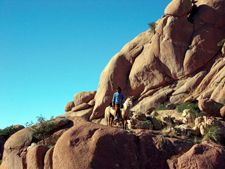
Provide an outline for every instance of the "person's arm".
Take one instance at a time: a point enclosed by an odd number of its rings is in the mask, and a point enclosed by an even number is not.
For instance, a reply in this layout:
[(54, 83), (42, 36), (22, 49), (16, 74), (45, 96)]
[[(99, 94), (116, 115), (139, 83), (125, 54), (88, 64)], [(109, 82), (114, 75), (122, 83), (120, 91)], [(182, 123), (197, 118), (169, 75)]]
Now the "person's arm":
[(113, 96), (112, 103), (113, 108), (114, 107), (115, 101), (115, 93)]

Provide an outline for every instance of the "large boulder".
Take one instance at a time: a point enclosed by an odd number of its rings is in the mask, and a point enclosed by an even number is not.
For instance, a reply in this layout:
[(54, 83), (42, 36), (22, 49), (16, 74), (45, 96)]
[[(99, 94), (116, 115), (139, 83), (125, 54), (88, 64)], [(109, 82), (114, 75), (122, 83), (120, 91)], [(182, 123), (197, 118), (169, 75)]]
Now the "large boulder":
[(70, 101), (72, 102), (69, 102), (66, 104), (64, 109), (66, 112), (71, 111), (71, 109), (75, 106), (74, 101)]
[[(144, 113), (148, 113), (152, 111), (154, 107), (168, 100), (173, 104), (179, 104), (183, 100), (191, 102), (201, 97), (205, 98), (210, 97), (220, 102), (223, 102), (223, 91), (217, 99), (220, 90), (224, 91), (223, 82), (221, 81), (225, 76), (221, 69), (220, 75), (215, 75), (225, 62), (220, 57), (221, 47), (216, 44), (222, 40), (221, 37), (225, 37), (225, 32), (221, 29), (225, 24), (223, 19), (225, 15), (224, 7), (225, 3), (221, 0), (212, 1), (208, 0), (191, 1), (189, 0), (173, 0), (167, 7), (165, 11), (165, 15), (157, 21), (155, 32), (147, 31), (142, 33), (133, 40), (123, 47), (121, 51), (113, 57), (104, 70), (101, 75), (99, 87), (95, 97), (95, 105), (90, 120), (96, 119), (104, 116), (104, 111), (112, 99), (113, 93), (118, 85), (122, 88), (125, 96), (134, 95), (134, 109)], [(185, 82), (179, 87), (179, 81)], [(168, 88), (172, 91), (165, 92)], [(219, 87), (214, 92), (217, 85)]]
[(186, 152), (194, 144), (183, 141), (175, 139), (167, 139), (162, 136), (158, 135), (154, 135), (144, 131), (141, 132), (137, 135), (129, 133), (127, 131), (88, 122), (81, 122), (68, 130), (67, 132), (62, 135), (56, 144), (54, 149), (53, 156), (53, 165), (55, 169), (60, 168), (138, 168), (168, 168), (166, 160), (172, 156), (177, 154)]
[(167, 14), (175, 16), (180, 17), (185, 15), (187, 18), (187, 15), (190, 11), (191, 13), (192, 7), (192, 5), (190, 0), (173, 0), (173, 2), (172, 0), (168, 6), (167, 6), (165, 10), (165, 14)]
[(221, 117), (220, 110), (224, 105), (220, 103), (213, 101), (215, 100), (209, 99), (201, 99), (203, 100), (199, 100), (198, 105), (199, 109), (205, 113), (210, 116), (219, 117)]
[(223, 106), (220, 110), (220, 114), (222, 118), (225, 118), (225, 106)]
[(86, 109), (90, 106), (89, 105), (88, 103), (82, 103), (77, 106), (73, 107), (71, 111), (75, 112), (78, 111)]
[(84, 110), (80, 110), (75, 112), (71, 111), (68, 112), (60, 116), (61, 117), (65, 117), (69, 116), (73, 117), (76, 116), (81, 117), (87, 120), (89, 120), (90, 117), (92, 113), (93, 109), (92, 106), (91, 108), (88, 108)]
[(6, 169), (15, 168), (16, 165), (17, 167), (18, 168), (25, 168), (26, 150), (27, 147), (29, 146), (33, 139), (33, 134), (34, 133), (30, 132), (28, 128), (26, 128), (19, 131), (14, 134), (5, 142), (3, 156), (1, 167), (1, 169)]
[(54, 148), (55, 147), (50, 148), (46, 153), (44, 159), (44, 169), (53, 169), (53, 163), (52, 159)]
[(91, 91), (93, 92), (81, 92), (74, 95), (74, 106), (77, 106), (83, 103), (87, 103), (93, 99), (95, 97), (96, 91)]
[(225, 158), (224, 154), (225, 152), (222, 147), (214, 143), (205, 141), (201, 144), (198, 144), (194, 146), (187, 152), (178, 158), (171, 161), (169, 159), (168, 162), (170, 169), (179, 169), (190, 168), (194, 168), (205, 169), (203, 168), (212, 169), (221, 169), (225, 168)]
[[(195, 4), (197, 8), (196, 9), (194, 17), (193, 15), (194, 22), (201, 23), (203, 23), (211, 25), (215, 25), (221, 28), (225, 26), (225, 18), (224, 13), (225, 15), (224, 7), (225, 9), (225, 4), (223, 0), (197, 0)], [(220, 42), (219, 40), (217, 43)], [(222, 40), (221, 38), (220, 40)]]
[(37, 145), (39, 146), (36, 146), (28, 150), (26, 157), (27, 167), (29, 169), (39, 169), (44, 167), (44, 157), (47, 150), (47, 148), (46, 147), (42, 145)]

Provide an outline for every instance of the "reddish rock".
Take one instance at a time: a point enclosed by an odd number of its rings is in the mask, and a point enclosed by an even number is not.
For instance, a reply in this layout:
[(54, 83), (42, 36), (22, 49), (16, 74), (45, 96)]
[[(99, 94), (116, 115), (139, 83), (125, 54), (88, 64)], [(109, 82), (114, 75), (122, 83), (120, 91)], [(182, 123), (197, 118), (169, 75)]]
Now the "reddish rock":
[(40, 169), (44, 167), (44, 156), (47, 150), (47, 148), (46, 147), (42, 145), (37, 145), (39, 146), (36, 146), (28, 150), (26, 157), (27, 167), (29, 169)]
[(199, 100), (198, 105), (199, 109), (208, 115), (216, 117), (221, 117), (220, 112), (220, 110), (224, 105), (220, 103), (213, 101), (215, 100), (209, 99), (201, 99), (203, 100)]
[(180, 157), (175, 160), (172, 161), (172, 163), (168, 162), (171, 169), (182, 169), (193, 168), (206, 169), (204, 168), (211, 169), (221, 169), (225, 168), (225, 158), (224, 154), (225, 152), (222, 147), (214, 143), (205, 141), (201, 144), (194, 145), (191, 149)]
[(87, 108), (87, 109), (74, 112), (72, 111), (68, 112), (63, 115), (59, 116), (62, 117), (73, 116), (71, 117), (77, 116), (81, 117), (87, 120), (89, 120), (90, 117), (92, 113), (93, 109), (93, 107), (89, 108)]
[(165, 10), (165, 14), (173, 15), (174, 16), (179, 16), (177, 17), (185, 15), (187, 18), (187, 13), (189, 13), (192, 9), (192, 5), (190, 0), (173, 0), (173, 2), (172, 0), (168, 6), (167, 6)]
[[(212, 0), (201, 0), (194, 2), (187, 0), (173, 0), (167, 7), (165, 11), (165, 16), (158, 20), (155, 30), (156, 34), (152, 34), (150, 30), (142, 33), (130, 42), (117, 54), (112, 58), (102, 73), (100, 78), (99, 87), (95, 97), (95, 105), (90, 120), (97, 119), (103, 117), (105, 108), (111, 102), (113, 93), (118, 85), (122, 87), (125, 96), (134, 95), (135, 104), (135, 108), (142, 112), (147, 111), (151, 111), (154, 106), (160, 104), (168, 99), (173, 103), (180, 103), (180, 100), (192, 101), (198, 98), (204, 98), (211, 97), (215, 100), (221, 88), (224, 91), (222, 84), (215, 83), (220, 83), (225, 76), (222, 71), (217, 75), (219, 69), (225, 62), (215, 57), (222, 57), (219, 53), (221, 49), (217, 44), (225, 34), (220, 27), (225, 25), (225, 19), (224, 2), (221, 0), (210, 1)], [(169, 98), (171, 93), (165, 96), (164, 91), (160, 90), (163, 87), (170, 87), (171, 90), (175, 91), (172, 98)], [(179, 80), (185, 83), (179, 87), (174, 85), (174, 79), (179, 85)], [(223, 92), (216, 101), (223, 102)], [(157, 104), (152, 98), (157, 95), (159, 96)], [(190, 11), (189, 20), (185, 19)], [(193, 10), (191, 3), (194, 3)], [(217, 85), (218, 89), (214, 91)]]
[(52, 159), (54, 148), (55, 147), (50, 148), (46, 153), (44, 159), (44, 169), (53, 169), (53, 163)]
[(78, 111), (86, 109), (90, 106), (89, 105), (88, 103), (82, 103), (77, 106), (74, 107), (74, 109), (73, 107), (71, 111), (75, 112)]
[(65, 133), (59, 139), (55, 146), (53, 154), (53, 165), (55, 169), (60, 168), (130, 168), (168, 168), (166, 161), (169, 158), (173, 155), (180, 153), (185, 152), (191, 148), (192, 144), (183, 141), (179, 141), (175, 139), (166, 139), (161, 136), (157, 136), (144, 131), (141, 132), (138, 136), (129, 133), (124, 130), (105, 126), (88, 122), (84, 122), (78, 124), (71, 128)]
[(82, 103), (87, 103), (93, 99), (95, 97), (96, 91), (92, 91), (94, 92), (81, 92), (74, 95), (74, 105), (77, 106), (81, 104)]
[(215, 79), (213, 79), (215, 83), (214, 82), (215, 90), (213, 90), (213, 91), (210, 98), (220, 103), (225, 103), (225, 96), (224, 98), (225, 94), (225, 72), (224, 74), (225, 70), (225, 67), (222, 67), (224, 68), (220, 70), (217, 74)]
[(72, 102), (69, 102), (66, 104), (64, 109), (66, 112), (71, 111), (71, 110), (75, 105), (74, 106), (74, 101), (70, 101)]
[(19, 131), (14, 134), (5, 142), (3, 156), (1, 167), (1, 169), (8, 169), (15, 168), (16, 165), (19, 168), (23, 168), (26, 166), (25, 161), (25, 157), (26, 147), (28, 147), (30, 145), (33, 138), (33, 133), (32, 133), (26, 128)]
[(225, 106), (223, 106), (220, 110), (220, 114), (222, 118), (225, 118)]
[[(196, 4), (195, 2), (197, 8), (197, 12), (195, 14), (193, 18), (195, 22), (202, 23), (204, 23), (212, 25), (218, 25), (216, 26), (221, 27), (225, 26), (225, 17), (224, 19), (225, 10), (224, 12), (225, 5), (223, 0), (196, 0)], [(220, 42), (222, 40), (221, 38)]]

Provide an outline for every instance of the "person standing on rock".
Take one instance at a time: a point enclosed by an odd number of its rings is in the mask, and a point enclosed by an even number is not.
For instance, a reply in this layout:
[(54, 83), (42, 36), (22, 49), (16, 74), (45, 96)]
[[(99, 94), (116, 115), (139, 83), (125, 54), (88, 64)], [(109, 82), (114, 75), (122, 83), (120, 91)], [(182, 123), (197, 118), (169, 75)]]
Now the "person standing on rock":
[(116, 114), (114, 118), (114, 121), (117, 121), (119, 118), (120, 109), (123, 103), (123, 99), (125, 98), (123, 92), (122, 94), (121, 89), (119, 86), (113, 96), (112, 103), (113, 108), (115, 105), (115, 110)]

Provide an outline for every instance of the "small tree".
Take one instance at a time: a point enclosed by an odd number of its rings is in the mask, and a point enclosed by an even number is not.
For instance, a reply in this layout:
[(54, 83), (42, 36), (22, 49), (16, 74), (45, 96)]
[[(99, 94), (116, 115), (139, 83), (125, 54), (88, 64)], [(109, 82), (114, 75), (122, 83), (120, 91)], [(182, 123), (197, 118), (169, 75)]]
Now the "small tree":
[(0, 131), (0, 136), (1, 136), (5, 139), (7, 140), (10, 136), (16, 132), (16, 129), (12, 126), (14, 125), (7, 127), (1, 130)]
[(150, 22), (152, 23), (148, 23), (150, 30), (155, 34), (156, 23), (154, 22)]
[(53, 115), (50, 120), (46, 121), (45, 122), (45, 118), (41, 115), (36, 117), (37, 119), (37, 124), (36, 122), (35, 126), (31, 120), (31, 123), (28, 123), (27, 121), (26, 126), (31, 128), (29, 129), (34, 133), (34, 137), (38, 139), (41, 139), (44, 145), (45, 145), (45, 138), (49, 137), (50, 135), (51, 137), (51, 131), (57, 128), (57, 126), (53, 119)]

